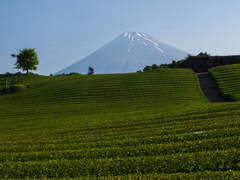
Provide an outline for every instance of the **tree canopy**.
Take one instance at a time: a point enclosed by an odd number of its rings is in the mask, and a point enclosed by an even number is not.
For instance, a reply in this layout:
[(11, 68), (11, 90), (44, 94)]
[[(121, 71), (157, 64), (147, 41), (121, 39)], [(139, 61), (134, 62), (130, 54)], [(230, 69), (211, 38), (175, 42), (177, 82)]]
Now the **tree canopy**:
[(210, 57), (210, 54), (207, 54), (207, 52), (203, 53), (204, 52), (200, 52), (196, 57)]
[(147, 66), (145, 67), (144, 67), (143, 71), (147, 71), (152, 70), (152, 67), (151, 66)]
[(90, 66), (89, 65), (88, 75), (90, 75), (94, 73), (94, 69)]
[(13, 65), (16, 65), (15, 69), (22, 69), (23, 71), (27, 71), (27, 74), (29, 70), (37, 70), (37, 66), (39, 63), (38, 59), (37, 54), (34, 49), (29, 48), (29, 49), (26, 48), (22, 50), (21, 49), (18, 55), (14, 54), (11, 54), (12, 57), (16, 57), (17, 58), (17, 62)]

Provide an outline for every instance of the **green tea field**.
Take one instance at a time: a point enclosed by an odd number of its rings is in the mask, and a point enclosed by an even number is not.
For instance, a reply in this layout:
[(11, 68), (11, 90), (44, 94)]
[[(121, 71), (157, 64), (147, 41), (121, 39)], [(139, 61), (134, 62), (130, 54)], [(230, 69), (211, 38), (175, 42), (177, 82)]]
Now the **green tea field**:
[[(160, 69), (138, 73), (91, 75), (56, 76), (40, 76), (28, 77), (22, 75), (13, 83), (20, 83), (28, 87), (13, 93), (0, 95), (0, 178), (5, 179), (105, 179), (240, 179), (240, 101), (220, 103), (210, 103), (201, 90), (197, 76), (192, 70), (184, 69), (174, 69), (160, 68)], [(216, 80), (221, 91), (225, 95), (237, 96), (239, 92), (237, 85), (239, 75), (238, 71), (239, 65), (211, 68), (210, 72)], [(5, 75), (0, 75), (1, 86), (6, 80)], [(19, 76), (15, 75), (15, 79)]]
[(240, 100), (240, 64), (231, 64), (233, 65), (228, 65), (216, 67), (211, 69), (210, 70), (211, 75), (213, 76), (216, 81), (221, 92), (225, 97), (231, 99), (229, 100), (238, 101)]

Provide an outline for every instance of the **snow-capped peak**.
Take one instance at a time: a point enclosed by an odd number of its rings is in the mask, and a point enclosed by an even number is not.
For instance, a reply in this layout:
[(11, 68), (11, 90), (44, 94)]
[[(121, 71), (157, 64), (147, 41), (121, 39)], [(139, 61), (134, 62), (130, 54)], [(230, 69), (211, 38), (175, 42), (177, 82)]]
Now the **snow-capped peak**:
[(135, 36), (138, 38), (136, 38), (138, 41), (136, 42), (140, 42), (139, 41), (139, 38), (141, 38), (142, 43), (147, 46), (149, 45), (153, 45), (156, 49), (162, 52), (164, 51), (158, 46), (158, 42), (159, 44), (160, 42), (153, 38), (152, 38), (149, 36), (143, 33), (135, 32), (125, 32), (124, 37), (124, 38), (128, 38), (131, 42), (128, 44), (130, 45), (134, 42), (134, 38)]
[(85, 58), (56, 73), (57, 74), (73, 72), (86, 73), (89, 66), (93, 67), (96, 74), (106, 73), (135, 72), (140, 69), (144, 68), (147, 65), (166, 63), (170, 63), (174, 60), (178, 60), (182, 59), (187, 56), (188, 53), (175, 48), (165, 44), (158, 41), (152, 37), (145, 33), (137, 32), (131, 32), (125, 31), (124, 33), (98, 50), (94, 52)]

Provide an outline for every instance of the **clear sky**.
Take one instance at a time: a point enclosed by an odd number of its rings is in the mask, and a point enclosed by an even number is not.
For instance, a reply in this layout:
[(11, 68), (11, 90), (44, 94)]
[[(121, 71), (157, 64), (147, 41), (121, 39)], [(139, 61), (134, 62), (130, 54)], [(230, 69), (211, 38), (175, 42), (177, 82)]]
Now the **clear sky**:
[(11, 58), (10, 54), (18, 54), (20, 49), (29, 48), (35, 48), (39, 58), (38, 70), (32, 72), (44, 75), (48, 75), (56, 72), (82, 59), (114, 39), (126, 31), (133, 31), (144, 32), (164, 43), (185, 51), (191, 54), (195, 55), (202, 51), (214, 55), (240, 55), (240, 0), (141, 0), (20, 0), (0, 0), (0, 74), (7, 72), (15, 73), (19, 70), (13, 68), (17, 58)]

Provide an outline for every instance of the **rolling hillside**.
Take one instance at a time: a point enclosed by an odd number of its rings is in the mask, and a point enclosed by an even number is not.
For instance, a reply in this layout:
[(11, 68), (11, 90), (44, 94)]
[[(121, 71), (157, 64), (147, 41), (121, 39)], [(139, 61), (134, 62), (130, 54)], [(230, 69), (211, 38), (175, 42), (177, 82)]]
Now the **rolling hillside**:
[(239, 101), (240, 99), (240, 78), (239, 80), (240, 74), (240, 64), (231, 64), (233, 65), (228, 65), (216, 67), (213, 68), (209, 71), (216, 81), (216, 82), (218, 85), (218, 87), (223, 96), (224, 96), (229, 99), (235, 101)]
[(239, 102), (218, 103), (212, 104), (205, 98), (200, 89), (197, 77), (193, 71), (185, 69), (160, 69), (141, 73), (118, 74), (79, 76), (63, 76), (45, 77), (41, 76), (25, 82), (29, 87), (27, 90), (0, 96), (0, 132), (0, 178), (75, 178), (84, 179), (88, 178), (115, 179), (169, 179), (232, 178), (240, 178), (240, 159), (239, 142), (240, 124), (239, 117), (240, 111)]
[(6, 81), (9, 81), (11, 86), (13, 86), (15, 84), (19, 84), (21, 83), (29, 80), (39, 76), (40, 75), (30, 73), (28, 74), (23, 74), (19, 73), (13, 74), (8, 73), (6, 74), (0, 74), (0, 95), (5, 93), (1, 92), (6, 86)]

